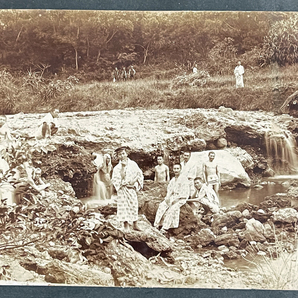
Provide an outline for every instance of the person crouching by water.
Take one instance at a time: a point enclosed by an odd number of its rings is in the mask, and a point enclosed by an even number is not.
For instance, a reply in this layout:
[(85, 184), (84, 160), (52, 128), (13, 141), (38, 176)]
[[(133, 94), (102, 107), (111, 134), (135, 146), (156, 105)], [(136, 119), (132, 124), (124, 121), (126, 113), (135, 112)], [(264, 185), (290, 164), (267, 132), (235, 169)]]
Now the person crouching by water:
[(203, 184), (203, 179), (200, 177), (196, 177), (194, 180), (194, 184), (195, 190), (188, 201), (187, 201), (191, 207), (195, 216), (196, 215), (199, 208), (200, 203), (201, 204), (207, 214), (210, 210), (213, 213), (218, 213), (220, 205), (218, 197), (213, 189), (209, 187), (204, 183)]
[(133, 223), (133, 228), (136, 230), (140, 230), (137, 224), (138, 216), (138, 206), (137, 191), (143, 188), (143, 182), (144, 178), (141, 170), (138, 166), (137, 163), (128, 158), (127, 150), (130, 148), (126, 146), (121, 147), (116, 149), (115, 151), (119, 160), (119, 162), (115, 167), (112, 174), (112, 182), (117, 192), (117, 217), (118, 221), (124, 223), (124, 231), (127, 232), (129, 231), (129, 223)]
[(187, 178), (184, 176), (180, 175), (181, 169), (181, 164), (173, 164), (173, 171), (175, 176), (171, 179), (167, 188), (167, 194), (163, 202), (160, 203), (157, 211), (154, 223), (154, 227), (158, 228), (158, 227), (162, 226), (161, 231), (163, 234), (167, 230), (171, 228), (177, 228), (179, 225), (180, 209), (186, 202), (189, 196), (189, 184)]

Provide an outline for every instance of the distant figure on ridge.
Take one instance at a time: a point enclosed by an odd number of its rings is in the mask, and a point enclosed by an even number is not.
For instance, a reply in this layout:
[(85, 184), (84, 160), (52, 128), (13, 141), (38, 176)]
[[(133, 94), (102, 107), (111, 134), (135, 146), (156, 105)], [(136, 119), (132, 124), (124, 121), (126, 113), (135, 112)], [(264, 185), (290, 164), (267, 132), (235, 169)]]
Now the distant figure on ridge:
[(157, 161), (158, 165), (156, 166), (155, 167), (155, 175), (154, 182), (168, 182), (170, 179), (169, 172), (169, 168), (168, 166), (164, 164), (164, 160), (162, 156), (160, 155), (161, 156), (157, 156)]
[(128, 79), (135, 79), (136, 72), (132, 65), (129, 67), (128, 74)]
[(194, 64), (193, 71), (193, 73), (198, 73), (197, 64)]
[(234, 70), (234, 74), (236, 79), (236, 88), (242, 88), (244, 87), (243, 78), (244, 71), (244, 67), (242, 66), (240, 61), (238, 61), (238, 65), (236, 66)]
[(113, 83), (114, 82), (116, 82), (119, 78), (119, 71), (117, 67), (115, 67), (115, 68), (112, 72)]
[(126, 81), (127, 77), (126, 67), (125, 69), (124, 65), (121, 71), (121, 75), (120, 76), (123, 81)]
[(220, 174), (218, 168), (218, 166), (214, 160), (215, 158), (215, 153), (212, 151), (210, 151), (208, 155), (209, 159), (208, 161), (203, 164), (203, 179), (207, 186), (211, 186), (217, 195), (218, 197), (218, 192), (220, 184)]

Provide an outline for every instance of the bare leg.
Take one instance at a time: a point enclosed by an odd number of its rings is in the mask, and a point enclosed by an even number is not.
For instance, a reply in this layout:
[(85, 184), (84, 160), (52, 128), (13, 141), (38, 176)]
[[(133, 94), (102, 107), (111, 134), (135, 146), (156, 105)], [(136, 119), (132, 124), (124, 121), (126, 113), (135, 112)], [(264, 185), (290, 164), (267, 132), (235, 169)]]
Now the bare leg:
[(129, 225), (127, 221), (125, 221), (124, 224), (124, 232), (129, 232)]
[(134, 221), (133, 224), (133, 229), (139, 231), (141, 231), (140, 227), (138, 226), (137, 221)]
[(219, 184), (215, 184), (214, 183), (213, 188), (217, 196), (219, 197), (218, 192), (219, 188)]

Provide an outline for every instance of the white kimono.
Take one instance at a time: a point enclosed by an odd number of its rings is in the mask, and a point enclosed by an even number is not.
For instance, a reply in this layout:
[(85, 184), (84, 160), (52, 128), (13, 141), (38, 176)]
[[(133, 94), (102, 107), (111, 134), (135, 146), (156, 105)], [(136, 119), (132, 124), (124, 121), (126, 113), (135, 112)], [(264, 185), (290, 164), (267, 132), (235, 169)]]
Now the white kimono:
[(236, 88), (243, 88), (244, 86), (243, 80), (244, 68), (242, 65), (237, 65), (234, 70), (234, 74), (236, 79)]
[[(138, 204), (137, 193), (143, 186), (143, 182), (144, 178), (141, 170), (136, 163), (128, 158), (126, 166), (123, 169), (121, 161), (117, 164), (113, 170), (112, 178), (112, 182), (117, 192), (117, 220), (121, 222), (132, 222), (137, 221), (138, 217)], [(123, 186), (122, 183), (130, 183), (136, 180), (133, 188), (131, 187)], [(124, 178), (121, 177), (121, 172), (123, 171), (122, 176), (124, 173)]]
[[(166, 230), (170, 228), (177, 228), (179, 225), (180, 209), (186, 202), (189, 196), (189, 185), (188, 181), (185, 177), (180, 175), (176, 181), (175, 177), (171, 179), (167, 188), (167, 194), (163, 202), (160, 203), (157, 211), (155, 219), (154, 226), (157, 227), (162, 223), (162, 228)], [(178, 201), (174, 203), (174, 201)]]

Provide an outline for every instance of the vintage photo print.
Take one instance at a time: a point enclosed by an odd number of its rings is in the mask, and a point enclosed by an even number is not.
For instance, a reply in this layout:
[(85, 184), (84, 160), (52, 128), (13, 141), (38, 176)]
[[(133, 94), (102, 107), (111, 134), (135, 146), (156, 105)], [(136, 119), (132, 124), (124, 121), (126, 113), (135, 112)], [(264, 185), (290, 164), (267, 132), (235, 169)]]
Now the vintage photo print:
[(297, 140), (298, 136), (298, 85), (296, 75), (298, 68), (298, 14), (292, 12), (144, 11), (0, 10), (0, 221), (0, 285), (65, 285), (111, 287), (138, 287), (297, 290), (298, 256), (297, 250), (298, 186)]

